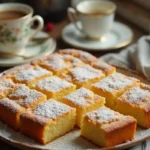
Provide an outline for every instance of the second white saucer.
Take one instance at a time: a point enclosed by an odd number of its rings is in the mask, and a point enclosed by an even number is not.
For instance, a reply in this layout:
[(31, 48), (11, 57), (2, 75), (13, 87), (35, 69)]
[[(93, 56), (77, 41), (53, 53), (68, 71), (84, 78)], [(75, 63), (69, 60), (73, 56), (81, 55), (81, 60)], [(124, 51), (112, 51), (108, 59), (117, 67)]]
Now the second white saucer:
[[(119, 22), (117, 22), (115, 21), (112, 28), (110, 32), (105, 35), (105, 37), (103, 37), (101, 41), (99, 40), (92, 40), (88, 38), (82, 33), (78, 31), (75, 27), (73, 23), (68, 24), (62, 31), (62, 33), (61, 35), (63, 40), (68, 44), (74, 47), (79, 48), (80, 48), (92, 51), (104, 51), (117, 49), (125, 46), (131, 43), (133, 37), (133, 33), (131, 29), (127, 26)], [(77, 23), (80, 24), (80, 22)]]

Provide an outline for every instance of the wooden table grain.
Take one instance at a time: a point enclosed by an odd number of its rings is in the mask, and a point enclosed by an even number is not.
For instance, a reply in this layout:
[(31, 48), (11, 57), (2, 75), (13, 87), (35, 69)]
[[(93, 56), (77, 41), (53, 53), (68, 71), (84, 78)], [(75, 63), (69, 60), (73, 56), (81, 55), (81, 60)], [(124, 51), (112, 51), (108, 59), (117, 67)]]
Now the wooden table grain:
[[(56, 39), (57, 41), (57, 50), (59, 49), (70, 48), (74, 48), (64, 43), (61, 39), (60, 34), (61, 36), (61, 31), (64, 27), (66, 25), (69, 23), (68, 19), (64, 19), (62, 22), (55, 24), (54, 29), (52, 32), (49, 32), (50, 36)], [(147, 33), (141, 30), (141, 29), (134, 25), (118, 17), (116, 17), (116, 20), (121, 22), (127, 25), (133, 30), (134, 34), (134, 38), (132, 43), (136, 42), (140, 37), (146, 34), (147, 34)], [(18, 149), (12, 146), (1, 141), (0, 142), (0, 150), (18, 150)], [(103, 55), (112, 52), (110, 51), (106, 51), (108, 52), (90, 52), (97, 57), (99, 57)], [(138, 149), (139, 150), (143, 150), (142, 149), (142, 145), (141, 144), (136, 147), (134, 147), (129, 150), (138, 150), (137, 149), (138, 146)], [(1, 69), (0, 67), (0, 70), (1, 72), (9, 68), (2, 67)], [(114, 53), (117, 53), (121, 51), (123, 49), (119, 49), (119, 50), (112, 51)], [(139, 149), (139, 147), (141, 148)]]

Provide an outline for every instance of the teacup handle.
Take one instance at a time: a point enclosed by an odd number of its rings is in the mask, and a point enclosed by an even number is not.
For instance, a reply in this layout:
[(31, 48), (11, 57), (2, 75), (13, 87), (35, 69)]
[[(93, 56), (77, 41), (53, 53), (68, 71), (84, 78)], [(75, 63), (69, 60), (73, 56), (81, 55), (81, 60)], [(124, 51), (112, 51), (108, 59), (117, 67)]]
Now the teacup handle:
[(38, 15), (37, 15), (33, 17), (32, 18), (30, 23), (31, 25), (36, 21), (38, 21), (38, 25), (36, 29), (35, 30), (35, 31), (30, 37), (31, 40), (37, 33), (43, 29), (44, 25), (44, 21), (42, 17)]
[(77, 13), (75, 9), (70, 7), (69, 6), (67, 13), (68, 11), (68, 17), (71, 22), (75, 25), (76, 29), (80, 31), (81, 32), (83, 32), (83, 29), (80, 27), (79, 26), (77, 23)]

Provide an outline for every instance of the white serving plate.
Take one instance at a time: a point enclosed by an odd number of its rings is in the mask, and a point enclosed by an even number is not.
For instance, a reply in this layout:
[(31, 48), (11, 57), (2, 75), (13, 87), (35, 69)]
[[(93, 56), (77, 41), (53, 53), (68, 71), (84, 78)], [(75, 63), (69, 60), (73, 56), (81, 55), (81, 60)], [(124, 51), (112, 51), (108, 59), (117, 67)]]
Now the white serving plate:
[[(80, 149), (95, 149), (104, 150), (119, 149), (123, 149), (128, 148), (141, 142), (149, 138), (150, 136), (150, 129), (143, 129), (138, 127), (136, 133), (134, 140), (121, 144), (111, 147), (105, 148), (101, 148), (92, 143), (81, 137), (80, 136), (80, 129), (76, 128), (70, 132), (65, 135), (60, 137), (52, 142), (46, 145), (42, 145), (24, 135), (19, 132), (17, 132), (10, 128), (5, 124), (1, 122), (0, 123), (0, 139), (5, 142), (21, 149), (29, 150), (32, 149), (44, 150), (55, 149), (73, 150)], [(132, 76), (138, 78), (143, 82), (147, 84), (150, 84), (150, 81), (149, 81), (140, 75), (133, 71), (132, 71), (117, 67), (117, 72), (120, 72), (129, 76)]]

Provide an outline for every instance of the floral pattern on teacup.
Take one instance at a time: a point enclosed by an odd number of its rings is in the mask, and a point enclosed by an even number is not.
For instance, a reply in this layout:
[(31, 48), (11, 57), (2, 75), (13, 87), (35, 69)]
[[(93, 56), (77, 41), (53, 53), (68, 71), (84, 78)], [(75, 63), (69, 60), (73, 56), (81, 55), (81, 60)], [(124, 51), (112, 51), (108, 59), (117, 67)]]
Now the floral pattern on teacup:
[[(18, 34), (20, 33), (20, 29), (19, 28), (15, 28), (11, 29), (7, 27), (6, 27), (5, 23), (4, 25), (0, 25), (0, 44), (6, 44), (8, 42), (14, 43), (20, 40), (22, 40), (22, 39), (30, 34), (30, 26), (29, 24), (25, 26), (22, 30), (23, 30), (23, 34), (21, 35), (19, 35), (21, 36), (17, 38), (17, 36), (16, 36)], [(15, 30), (17, 32), (15, 33), (17, 34), (15, 36), (14, 32)]]

